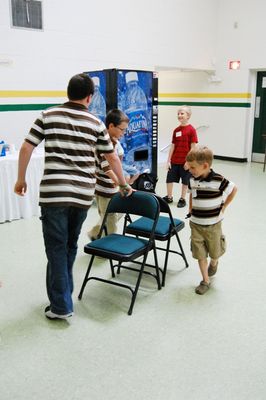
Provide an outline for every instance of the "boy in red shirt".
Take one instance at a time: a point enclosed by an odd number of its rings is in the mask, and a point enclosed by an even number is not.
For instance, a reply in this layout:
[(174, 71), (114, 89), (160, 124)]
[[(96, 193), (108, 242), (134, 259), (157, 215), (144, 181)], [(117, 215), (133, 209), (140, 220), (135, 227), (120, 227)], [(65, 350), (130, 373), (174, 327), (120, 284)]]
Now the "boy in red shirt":
[(167, 203), (173, 203), (173, 182), (179, 183), (180, 179), (182, 183), (181, 196), (177, 204), (179, 208), (186, 206), (186, 202), (185, 198), (187, 192), (190, 174), (184, 167), (186, 160), (186, 156), (191, 149), (198, 141), (196, 130), (189, 122), (191, 115), (191, 110), (189, 106), (184, 105), (179, 108), (177, 113), (180, 124), (173, 132), (172, 138), (172, 142), (167, 161), (167, 168), (168, 172), (166, 181), (167, 185), (167, 196), (163, 197)]

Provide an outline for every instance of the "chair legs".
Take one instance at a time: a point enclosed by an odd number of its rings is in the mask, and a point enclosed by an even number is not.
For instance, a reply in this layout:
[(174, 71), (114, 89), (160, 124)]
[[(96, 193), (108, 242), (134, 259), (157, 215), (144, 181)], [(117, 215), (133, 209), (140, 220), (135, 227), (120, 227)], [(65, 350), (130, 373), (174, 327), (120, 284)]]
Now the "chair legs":
[(92, 255), (88, 266), (86, 274), (84, 278), (82, 286), (80, 292), (78, 296), (78, 299), (81, 300), (83, 293), (83, 292), (88, 281), (88, 277), (94, 260), (95, 256), (93, 255)]
[(147, 259), (148, 255), (148, 251), (143, 257), (142, 262), (136, 262), (141, 265), (139, 269), (128, 267), (124, 265), (120, 261), (117, 265), (113, 265), (113, 260), (109, 259), (112, 275), (113, 279), (115, 276), (114, 268), (117, 267), (117, 273), (120, 273), (120, 269), (123, 268), (139, 272), (138, 273), (138, 277), (134, 288), (126, 284), (105, 279), (96, 277), (89, 277), (90, 272), (92, 267), (95, 256), (92, 254), (83, 282), (80, 292), (77, 299), (81, 300), (85, 288), (88, 281), (93, 279), (99, 281), (128, 289), (131, 293), (131, 300), (130, 305), (128, 311), (128, 315), (132, 314), (135, 302), (139, 288), (143, 273), (147, 273), (151, 275), (156, 278), (159, 291), (161, 289), (160, 274), (157, 257), (156, 248), (154, 248), (154, 252), (155, 266), (152, 267), (156, 269), (156, 275), (150, 273), (144, 270), (146, 264)]
[(115, 276), (114, 268), (113, 261), (110, 259), (109, 258), (110, 266), (113, 279)]
[[(155, 269), (155, 274), (146, 270), (143, 267), (143, 271), (142, 273), (153, 276), (156, 280), (157, 282), (158, 290), (160, 290), (162, 285), (161, 286), (160, 272), (163, 273), (163, 271), (159, 266), (156, 249), (156, 247), (153, 248), (154, 260), (154, 265), (150, 264), (145, 261), (145, 263), (144, 267), (150, 267), (154, 269)], [(117, 274), (120, 274), (121, 268), (122, 268), (138, 272), (141, 270), (139, 269), (123, 265), (123, 264), (124, 263), (120, 262), (118, 264), (113, 267), (117, 267)], [(135, 264), (142, 265), (142, 261), (132, 260), (131, 262)]]
[(154, 245), (153, 253), (154, 255), (155, 267), (157, 280), (158, 290), (160, 290), (162, 285), (160, 282), (160, 272), (158, 260), (156, 248)]
[(167, 269), (169, 254), (171, 252), (180, 255), (183, 259), (185, 263), (185, 267), (188, 268), (189, 265), (186, 258), (181, 242), (177, 232), (175, 234), (180, 250), (180, 252), (170, 250), (170, 244), (171, 238), (168, 239), (166, 249), (164, 249), (160, 248), (160, 249), (165, 251), (166, 252), (164, 264), (162, 280), (162, 287), (164, 287), (166, 278)]
[(162, 280), (162, 287), (166, 286), (165, 285), (165, 283), (167, 268), (169, 255), (170, 241), (170, 237), (167, 242), (167, 246), (165, 250), (166, 253), (165, 256), (163, 271)]
[(180, 254), (184, 260), (185, 262), (185, 266), (187, 269), (189, 265), (186, 258), (181, 242), (179, 237), (177, 233), (175, 234), (181, 251), (181, 254)]
[(128, 315), (131, 315), (132, 313), (135, 302), (137, 295), (141, 280), (145, 264), (147, 259), (148, 253), (146, 253), (143, 258), (142, 264), (140, 268), (138, 277), (132, 297), (130, 306), (128, 311)]

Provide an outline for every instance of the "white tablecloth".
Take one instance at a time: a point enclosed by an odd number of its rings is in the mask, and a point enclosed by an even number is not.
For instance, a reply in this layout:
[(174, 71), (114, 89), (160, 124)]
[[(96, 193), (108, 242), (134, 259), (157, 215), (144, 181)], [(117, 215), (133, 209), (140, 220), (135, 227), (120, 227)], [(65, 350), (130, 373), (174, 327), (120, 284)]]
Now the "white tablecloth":
[(17, 179), (18, 157), (18, 153), (8, 155), (4, 157), (0, 157), (0, 223), (17, 219), (40, 215), (40, 210), (38, 205), (39, 197), (39, 185), (43, 174), (44, 160), (44, 153), (35, 150), (32, 155), (27, 171), (26, 177), (27, 185), (27, 191), (24, 197), (19, 196), (14, 193), (14, 185)]

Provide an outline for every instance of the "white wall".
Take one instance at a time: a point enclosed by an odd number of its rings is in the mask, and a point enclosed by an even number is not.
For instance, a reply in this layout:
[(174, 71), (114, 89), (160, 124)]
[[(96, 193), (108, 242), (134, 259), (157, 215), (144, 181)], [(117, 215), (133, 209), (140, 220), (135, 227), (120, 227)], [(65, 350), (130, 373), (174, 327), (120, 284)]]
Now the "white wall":
[[(190, 121), (193, 126), (197, 129), (199, 142), (207, 145), (213, 150), (215, 155), (242, 159), (247, 157), (246, 141), (245, 138), (247, 127), (247, 116), (250, 112), (250, 109), (235, 107), (222, 106), (216, 107), (212, 106), (213, 101), (228, 104), (237, 101), (242, 104), (243, 100), (232, 98), (216, 98), (214, 94), (225, 94), (221, 83), (210, 83), (211, 74), (206, 72), (191, 72), (165, 71), (159, 73), (159, 93), (162, 95), (168, 93), (178, 95), (184, 93), (189, 97), (166, 98), (169, 100), (176, 100), (185, 104), (192, 102), (198, 103), (199, 105), (191, 105), (192, 115)], [(161, 105), (159, 109), (159, 163), (165, 162), (167, 155), (167, 151), (161, 151), (171, 140), (173, 130), (178, 125), (177, 114), (178, 105), (165, 106)], [(206, 94), (212, 96), (206, 98), (195, 97)], [(204, 106), (200, 105), (203, 101), (211, 106)], [(159, 100), (163, 101), (166, 99), (159, 96)]]
[[(152, 70), (157, 66), (174, 66), (178, 65), (188, 67), (209, 68), (211, 61), (210, 57), (214, 44), (214, 17), (216, 13), (216, 1), (208, 0), (201, 2), (197, 0), (187, 0), (185, 4), (182, 0), (167, 0), (155, 3), (151, 0), (128, 2), (121, 0), (90, 2), (86, 0), (42, 0), (43, 12), (44, 30), (40, 31), (11, 28), (10, 0), (0, 0), (0, 90), (65, 90), (70, 77), (81, 71), (108, 68), (130, 68)], [(19, 147), (32, 121), (39, 112), (33, 111), (21, 111), (17, 112), (0, 112), (0, 138), (15, 144)], [(9, 98), (0, 96), (0, 104), (43, 103), (57, 103), (66, 99), (44, 98)], [(13, 62), (9, 65), (1, 65), (1, 59), (8, 59)], [(195, 46), (195, 37), (201, 42), (205, 46)]]
[[(234, 126), (237, 127), (236, 119), (238, 116), (238, 143), (240, 151), (243, 151), (243, 156), (251, 159), (254, 116), (254, 111), (256, 84), (256, 72), (266, 70), (266, 55), (264, 42), (265, 28), (266, 2), (263, 0), (254, 0), (250, 2), (239, 0), (219, 0), (219, 4), (217, 24), (217, 43), (215, 56), (217, 73), (221, 79), (220, 90), (227, 92), (251, 92), (251, 109), (246, 109), (245, 116), (242, 113), (236, 114), (228, 122), (234, 121)], [(228, 70), (228, 64), (229, 60), (241, 60), (240, 70), (232, 71)], [(233, 132), (230, 129), (230, 133), (229, 140)], [(233, 147), (234, 142), (231, 140)]]
[[(233, 59), (241, 60), (241, 71), (247, 71), (250, 69), (266, 69), (266, 54), (264, 50), (264, 39), (266, 7), (266, 2), (262, 0), (245, 1), (239, 0), (218, 0), (219, 4), (217, 26), (217, 60), (222, 73), (222, 68), (227, 60)], [(232, 79), (230, 83), (238, 85), (237, 81)]]
[[(218, 0), (216, 3), (218, 7), (215, 19), (215, 47), (210, 55), (213, 67), (220, 82), (210, 84), (206, 78), (206, 72), (190, 73), (162, 71), (159, 76), (160, 92), (165, 93), (195, 92), (202, 93), (251, 93), (250, 108), (208, 107), (192, 107), (193, 114), (191, 120), (194, 126), (209, 125), (209, 129), (202, 129), (199, 133), (199, 139), (212, 147), (216, 155), (245, 159), (251, 160), (254, 114), (254, 110), (256, 83), (256, 71), (266, 70), (266, 53), (264, 49), (264, 33), (266, 9), (266, 2), (262, 0), (254, 0), (250, 2), (239, 0)], [(177, 125), (176, 116), (177, 107), (159, 106), (159, 148), (164, 147), (169, 140), (173, 129)], [(228, 69), (229, 60), (241, 60), (240, 70), (234, 71)], [(166, 154), (160, 152), (160, 162), (165, 160)], [(201, 101), (198, 99), (187, 99), (183, 102), (194, 100)], [(211, 100), (215, 102), (215, 97)], [(234, 101), (242, 102), (238, 99)], [(195, 44), (199, 43), (198, 39)]]
[[(0, 59), (9, 59), (13, 62), (9, 65), (0, 65), (0, 92), (4, 90), (65, 90), (69, 77), (81, 71), (108, 68), (134, 68), (160, 71), (159, 80), (160, 92), (247, 92), (252, 90), (251, 108), (243, 109), (192, 107), (193, 113), (191, 121), (195, 126), (208, 125), (209, 129), (203, 129), (199, 134), (214, 150), (216, 154), (240, 158), (250, 157), (252, 140), (254, 95), (256, 75), (255, 70), (266, 69), (266, 54), (263, 47), (264, 29), (264, 17), (266, 13), (266, 2), (262, 0), (247, 2), (240, 0), (167, 0), (160, 2), (135, 0), (134, 4), (123, 0), (91, 2), (84, 0), (43, 0), (44, 30), (41, 32), (10, 28), (10, 0), (0, 0)], [(32, 121), (39, 112), (33, 111), (0, 112), (0, 137), (20, 145)], [(159, 148), (163, 147), (176, 124), (176, 108), (160, 106), (159, 113)], [(66, 100), (62, 98), (7, 98), (0, 95), (0, 104), (43, 103), (53, 103)], [(209, 85), (207, 72), (180, 73), (180, 69), (208, 70), (215, 69), (222, 82)], [(241, 69), (237, 71), (228, 71), (228, 61), (232, 59), (241, 59)], [(175, 69), (175, 73), (165, 73), (170, 69)]]
[[(30, 88), (36, 88), (63, 89), (70, 76), (78, 72), (89, 69), (118, 67), (123, 68), (141, 68), (152, 69), (158, 65), (209, 68), (211, 61), (210, 57), (214, 44), (214, 17), (216, 13), (216, 1), (208, 0), (201, 2), (194, 0), (187, 0), (185, 4), (182, 0), (167, 0), (155, 3), (151, 0), (136, 0), (132, 3), (121, 0), (90, 2), (86, 0), (43, 0), (44, 31), (41, 32), (10, 28), (10, 21), (9, 0), (1, 0), (0, 7), (0, 37), (6, 39), (1, 42), (0, 58), (2, 54), (13, 60), (12, 68), (6, 68), (1, 72), (0, 79), (1, 87), (9, 89)], [(195, 46), (195, 37), (201, 42), (205, 46)], [(18, 72), (19, 80), (15, 77)]]

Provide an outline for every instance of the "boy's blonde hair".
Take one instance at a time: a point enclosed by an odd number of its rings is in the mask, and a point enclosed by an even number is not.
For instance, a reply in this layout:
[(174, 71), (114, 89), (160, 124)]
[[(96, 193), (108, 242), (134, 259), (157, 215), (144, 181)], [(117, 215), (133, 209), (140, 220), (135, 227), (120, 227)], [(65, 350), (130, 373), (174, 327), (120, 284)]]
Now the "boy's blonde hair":
[(192, 113), (190, 106), (186, 105), (183, 105), (179, 107), (177, 111), (177, 112), (182, 111), (186, 112), (190, 117)]
[(189, 162), (191, 162), (196, 161), (198, 164), (202, 164), (206, 162), (211, 166), (213, 161), (213, 152), (208, 147), (199, 145), (195, 145), (189, 152), (186, 157), (186, 161)]

